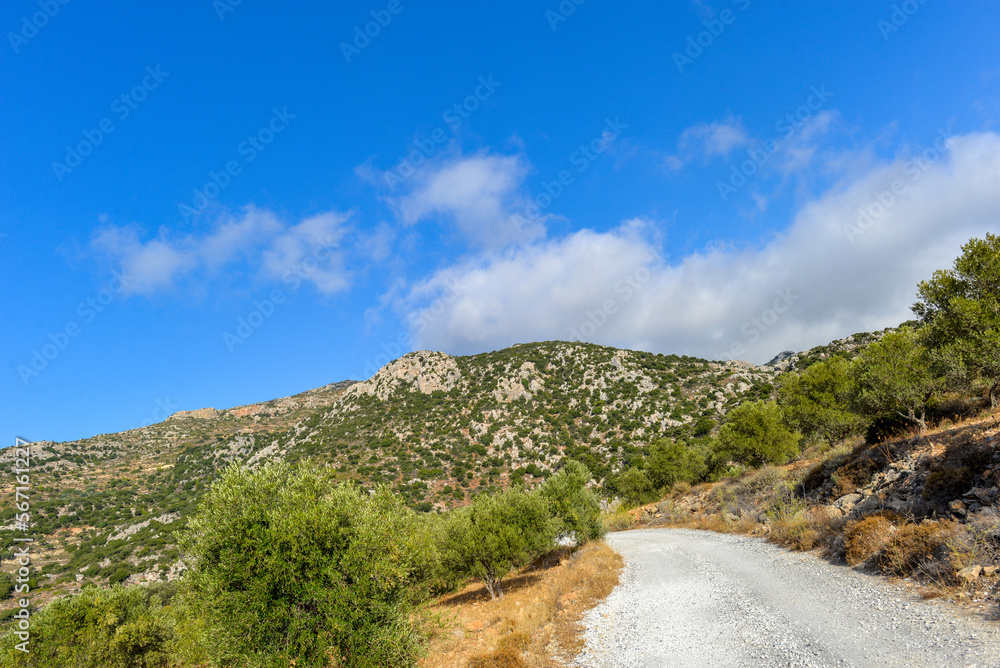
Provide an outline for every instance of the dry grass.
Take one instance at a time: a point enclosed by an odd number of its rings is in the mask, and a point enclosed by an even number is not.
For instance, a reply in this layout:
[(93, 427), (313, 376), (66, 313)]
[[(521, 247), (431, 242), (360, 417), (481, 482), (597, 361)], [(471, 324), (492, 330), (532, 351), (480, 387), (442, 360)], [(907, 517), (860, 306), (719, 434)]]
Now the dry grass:
[(846, 549), (845, 559), (850, 567), (866, 562), (882, 549), (891, 538), (895, 528), (892, 522), (887, 518), (881, 515), (871, 515), (857, 521), (849, 522), (845, 528), (844, 534)]
[(507, 581), (504, 597), (492, 601), (482, 584), (476, 583), (455, 594), (444, 597), (433, 603), (425, 611), (426, 618), (438, 620), (437, 628), (431, 637), (427, 656), (419, 664), (421, 668), (492, 667), (528, 668), (561, 666), (582, 648), (580, 619), (584, 613), (606, 597), (618, 582), (618, 575), (623, 563), (621, 557), (603, 543), (590, 543), (575, 551), (563, 550), (527, 568)]
[(928, 560), (933, 558), (935, 551), (946, 543), (949, 533), (949, 527), (946, 523), (929, 521), (921, 524), (908, 523), (901, 526), (889, 538), (878, 557), (878, 565), (882, 570), (896, 575), (907, 576), (920, 567)]
[(636, 525), (637, 519), (635, 512), (620, 507), (613, 512), (604, 514), (602, 519), (606, 528), (610, 531), (616, 531), (629, 529)]
[(508, 647), (503, 647), (492, 652), (473, 656), (469, 661), (469, 668), (525, 668), (528, 666), (521, 657), (520, 653), (516, 648)]
[(820, 545), (834, 536), (836, 532), (831, 521), (831, 517), (823, 507), (814, 507), (807, 510), (800, 511), (789, 517), (779, 519), (773, 522), (768, 536), (771, 541), (797, 551), (805, 551), (810, 550)]

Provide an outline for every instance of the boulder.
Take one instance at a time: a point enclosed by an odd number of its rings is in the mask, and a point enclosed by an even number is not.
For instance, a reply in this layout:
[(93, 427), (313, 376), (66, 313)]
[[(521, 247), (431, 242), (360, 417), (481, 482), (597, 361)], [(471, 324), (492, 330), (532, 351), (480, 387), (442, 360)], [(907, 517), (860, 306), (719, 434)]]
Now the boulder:
[(852, 493), (843, 496), (834, 501), (833, 505), (838, 508), (844, 511), (848, 511), (862, 499), (862, 494)]

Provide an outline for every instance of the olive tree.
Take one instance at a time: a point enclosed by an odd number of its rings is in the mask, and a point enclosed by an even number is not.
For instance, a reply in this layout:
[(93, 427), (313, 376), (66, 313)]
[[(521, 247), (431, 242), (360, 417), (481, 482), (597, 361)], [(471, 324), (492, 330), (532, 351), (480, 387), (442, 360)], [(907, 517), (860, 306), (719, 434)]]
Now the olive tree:
[(0, 666), (34, 668), (166, 668), (170, 663), (170, 648), (174, 638), (174, 629), (170, 619), (163, 613), (159, 597), (141, 587), (116, 585), (109, 588), (87, 587), (77, 594), (53, 600), (32, 617), (30, 625), (30, 640), (27, 653), (16, 648), (24, 639), (17, 636), (17, 624), (0, 639)]
[(752, 401), (738, 406), (729, 411), (723, 425), (719, 430), (717, 442), (717, 455), (728, 458), (745, 465), (757, 467), (766, 464), (782, 464), (797, 453), (800, 435), (794, 432), (787, 424), (781, 409), (775, 401)]
[(985, 239), (973, 239), (963, 246), (962, 255), (955, 260), (953, 269), (936, 271), (931, 280), (920, 283), (918, 290), (919, 298), (913, 309), (922, 321), (924, 338), (935, 366), (952, 380), (968, 386), (979, 385), (994, 409), (1000, 404), (1000, 236), (988, 233)]
[(452, 511), (447, 527), (443, 558), (455, 572), (473, 576), (483, 580), (492, 599), (502, 596), (501, 581), (511, 571), (524, 565), (552, 548), (559, 524), (552, 518), (547, 502), (541, 495), (511, 488), (497, 494), (478, 496), (469, 507)]
[(823, 439), (831, 445), (862, 429), (862, 417), (851, 409), (850, 401), (853, 389), (849, 362), (842, 357), (834, 356), (811, 365), (802, 372), (787, 374), (782, 381), (778, 391), (778, 397), (785, 415), (789, 422), (809, 439)]
[(349, 484), (336, 484), (333, 470), (308, 464), (293, 466), (278, 462), (253, 471), (238, 466), (227, 469), (202, 501), (197, 515), (192, 519), (184, 543), (189, 570), (186, 577), (194, 602), (209, 624), (208, 648), (218, 666), (276, 667), (281, 666), (318, 667), (330, 664), (353, 666), (413, 665), (417, 640), (408, 622), (407, 590), (414, 550), (410, 543), (412, 513), (383, 486), (369, 493)]
[(926, 432), (926, 405), (936, 389), (935, 379), (931, 372), (926, 349), (920, 344), (916, 332), (907, 326), (898, 331), (886, 334), (881, 340), (871, 343), (852, 364), (851, 373), (854, 383), (853, 403), (861, 413), (873, 417), (888, 413), (896, 414), (918, 426), (921, 433)]
[(609, 492), (616, 493), (627, 506), (637, 506), (655, 500), (657, 491), (645, 470), (636, 466), (632, 466), (621, 471), (608, 481), (607, 487)]
[(645, 462), (645, 472), (650, 481), (655, 488), (669, 490), (677, 482), (694, 482), (702, 477), (707, 471), (704, 455), (698, 450), (683, 442), (675, 442), (668, 440), (663, 440), (654, 444), (650, 455)]
[(558, 523), (558, 534), (571, 536), (578, 545), (595, 538), (600, 538), (605, 532), (600, 518), (601, 512), (599, 501), (595, 495), (587, 486), (591, 479), (591, 472), (585, 465), (574, 460), (568, 460), (559, 471), (549, 477), (540, 487), (539, 492), (548, 503), (550, 512)]

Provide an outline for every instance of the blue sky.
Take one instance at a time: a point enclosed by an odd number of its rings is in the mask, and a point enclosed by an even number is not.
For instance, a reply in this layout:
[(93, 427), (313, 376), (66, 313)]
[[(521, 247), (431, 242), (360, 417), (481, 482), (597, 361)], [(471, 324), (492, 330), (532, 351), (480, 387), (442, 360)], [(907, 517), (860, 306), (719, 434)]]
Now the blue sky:
[(660, 352), (764, 362), (782, 349), (802, 349), (858, 331), (893, 325), (908, 317), (917, 281), (951, 262), (963, 241), (996, 229), (1000, 210), (1000, 67), (996, 60), (1000, 15), (989, 2), (764, 3), (759, 0), (610, 3), (595, 1), (434, 4), (407, 0), (328, 3), (187, 0), (157, 5), (15, 0), (0, 11), (5, 43), (0, 48), (0, 252), (5, 268), (0, 396), (4, 439), (65, 440), (141, 426), (177, 410), (232, 406), (283, 396), (347, 378), (364, 379), (390, 358), (417, 348), (467, 355), (530, 340), (575, 339)]

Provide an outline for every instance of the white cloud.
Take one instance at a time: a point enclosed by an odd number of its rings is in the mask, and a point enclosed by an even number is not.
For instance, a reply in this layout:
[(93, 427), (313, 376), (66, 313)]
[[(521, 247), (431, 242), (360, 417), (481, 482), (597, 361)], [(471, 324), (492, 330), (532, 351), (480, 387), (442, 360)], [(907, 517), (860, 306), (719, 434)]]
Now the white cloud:
[(212, 275), (241, 264), (265, 280), (283, 280), (290, 272), (298, 275), (300, 280), (313, 284), (320, 293), (330, 294), (348, 287), (348, 277), (336, 248), (343, 236), (349, 215), (332, 211), (308, 218), (296, 224), (285, 223), (272, 212), (249, 206), (239, 215), (220, 219), (209, 233), (174, 236), (162, 228), (155, 238), (143, 241), (138, 226), (106, 226), (95, 234), (90, 246), (96, 254), (119, 265), (125, 275), (132, 277), (125, 287), (126, 291), (147, 296), (177, 287), (183, 279), (206, 280)]
[(409, 179), (414, 185), (409, 193), (392, 201), (403, 223), (412, 224), (438, 216), (455, 225), (464, 238), (484, 247), (497, 248), (514, 242), (535, 239), (543, 233), (542, 217), (527, 225), (517, 222), (514, 216), (520, 214), (523, 218), (526, 202), (518, 191), (529, 169), (520, 156), (493, 155), (480, 153), (473, 156), (449, 157), (424, 167)]
[(440, 270), (414, 287), (397, 304), (410, 322), (417, 347), (468, 353), (534, 340), (582, 338), (604, 344), (720, 359), (731, 356), (761, 363), (783, 349), (804, 349), (854, 332), (891, 326), (909, 318), (917, 283), (950, 264), (966, 240), (1000, 228), (1000, 135), (985, 133), (955, 138), (940, 157), (932, 151), (873, 167), (801, 208), (788, 228), (760, 248), (715, 248), (666, 262), (655, 260), (658, 249), (634, 222), (604, 234), (584, 230), (555, 241), (540, 242), (501, 254), (492, 253)]
[(138, 229), (134, 226), (126, 227), (106, 227), (96, 234), (91, 244), (93, 249), (102, 255), (114, 258), (121, 266), (123, 274), (132, 278), (125, 287), (126, 291), (147, 295), (172, 286), (178, 276), (191, 270), (197, 263), (197, 259), (189, 252), (178, 248), (160, 238), (150, 240), (144, 243), (140, 241)]
[(349, 282), (340, 255), (334, 251), (345, 233), (345, 225), (348, 215), (336, 212), (328, 212), (308, 218), (284, 231), (270, 241), (270, 247), (263, 252), (263, 271), (273, 279), (281, 279), (290, 274), (294, 274), (313, 284), (320, 293), (329, 294), (348, 288)]
[(685, 129), (681, 134), (679, 141), (679, 147), (686, 152), (693, 152), (708, 157), (728, 155), (733, 149), (749, 144), (749, 139), (740, 119), (729, 115), (723, 120), (710, 123), (700, 123)]

